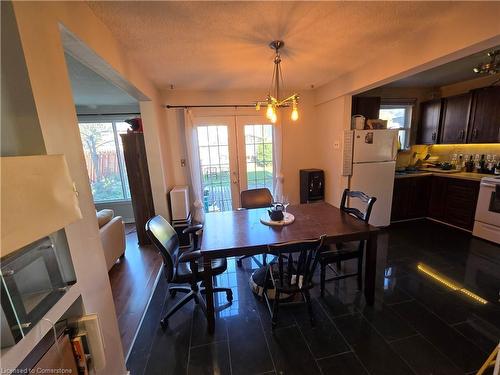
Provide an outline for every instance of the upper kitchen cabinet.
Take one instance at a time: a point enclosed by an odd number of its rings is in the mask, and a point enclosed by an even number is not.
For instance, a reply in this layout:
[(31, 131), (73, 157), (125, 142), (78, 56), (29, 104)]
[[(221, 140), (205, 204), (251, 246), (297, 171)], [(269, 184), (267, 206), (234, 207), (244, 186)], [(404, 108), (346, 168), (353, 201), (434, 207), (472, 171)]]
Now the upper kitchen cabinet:
[(422, 144), (433, 144), (438, 143), (440, 119), (441, 113), (441, 99), (437, 99), (435, 100), (427, 101), (421, 103), (421, 119), (417, 143)]
[(465, 143), (467, 140), (467, 128), (471, 104), (472, 93), (460, 94), (462, 95), (451, 96), (444, 99), (443, 104), (443, 109), (441, 137), (440, 143), (447, 144)]
[(480, 89), (474, 90), (469, 130), (467, 139), (469, 143), (489, 143), (500, 142), (500, 86), (493, 86)]
[(352, 99), (352, 115), (361, 115), (368, 119), (379, 119), (379, 114), (381, 103), (381, 97), (372, 97), (354, 96)]

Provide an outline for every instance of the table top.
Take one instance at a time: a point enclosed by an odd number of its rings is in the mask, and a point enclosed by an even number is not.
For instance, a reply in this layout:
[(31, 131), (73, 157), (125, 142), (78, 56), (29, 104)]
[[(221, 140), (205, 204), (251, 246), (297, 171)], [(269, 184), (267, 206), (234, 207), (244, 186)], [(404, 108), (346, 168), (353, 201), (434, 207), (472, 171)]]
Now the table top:
[(292, 205), (286, 210), (295, 216), (295, 222), (290, 225), (279, 227), (268, 226), (261, 223), (260, 218), (267, 209), (253, 209), (212, 213), (206, 213), (202, 241), (200, 250), (204, 255), (212, 257), (221, 257), (257, 254), (271, 244), (317, 238), (324, 234), (328, 237), (326, 241), (332, 243), (345, 241), (366, 239), (378, 229), (359, 220), (329, 204), (323, 203)]

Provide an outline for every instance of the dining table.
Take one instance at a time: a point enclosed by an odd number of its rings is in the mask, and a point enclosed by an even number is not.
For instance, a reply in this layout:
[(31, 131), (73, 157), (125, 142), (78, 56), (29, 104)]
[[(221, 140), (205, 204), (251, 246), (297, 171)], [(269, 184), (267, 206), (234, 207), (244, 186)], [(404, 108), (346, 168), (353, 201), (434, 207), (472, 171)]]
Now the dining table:
[[(212, 259), (255, 255), (265, 253), (267, 245), (318, 238), (325, 234), (325, 244), (332, 244), (365, 240), (366, 244), (364, 279), (364, 293), (367, 304), (373, 305), (374, 301), (377, 251), (377, 236), (379, 229), (360, 220), (326, 202), (291, 205), (286, 210), (296, 218), (293, 223), (283, 226), (272, 226), (262, 223), (260, 218), (267, 215), (267, 208), (217, 212), (212, 212), (205, 214), (205, 218), (201, 245), (200, 250), (203, 257), (203, 265), (206, 270), (211, 270)], [(215, 329), (215, 310), (211, 272), (205, 272), (204, 286), (206, 291), (206, 303), (207, 325), (209, 333), (213, 333)]]

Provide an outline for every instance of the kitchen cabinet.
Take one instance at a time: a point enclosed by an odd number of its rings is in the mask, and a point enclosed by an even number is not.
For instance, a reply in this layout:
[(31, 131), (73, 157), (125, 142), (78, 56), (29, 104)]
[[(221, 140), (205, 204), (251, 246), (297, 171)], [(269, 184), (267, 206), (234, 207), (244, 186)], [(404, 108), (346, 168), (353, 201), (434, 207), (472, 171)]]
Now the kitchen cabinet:
[(391, 221), (405, 220), (424, 217), (427, 215), (427, 207), (426, 202), (428, 201), (431, 187), (431, 176), (418, 176), (416, 177), (401, 178), (395, 179), (394, 185), (392, 205), (391, 216)]
[(379, 119), (379, 114), (381, 102), (381, 97), (370, 97), (354, 96), (352, 99), (352, 115), (361, 115), (368, 119)]
[(442, 109), (443, 113), (442, 118), (442, 128), (441, 132), (440, 143), (447, 144), (465, 143), (467, 139), (467, 128), (471, 104), (472, 93), (469, 93), (448, 97), (443, 100), (443, 105)]
[(421, 103), (420, 112), (421, 119), (420, 124), (417, 144), (434, 144), (438, 143), (441, 109), (442, 104), (440, 98), (435, 100), (427, 101)]
[(474, 90), (473, 95), (470, 124), (470, 128), (467, 139), (469, 143), (493, 143), (500, 142), (500, 86), (493, 86)]
[(396, 178), (394, 184), (391, 217), (391, 221), (406, 220), (427, 217), (434, 219), (468, 230), (472, 230), (474, 222), (475, 211), (479, 192), (479, 181), (467, 180), (449, 177), (431, 176), (413, 176), (415, 177)]

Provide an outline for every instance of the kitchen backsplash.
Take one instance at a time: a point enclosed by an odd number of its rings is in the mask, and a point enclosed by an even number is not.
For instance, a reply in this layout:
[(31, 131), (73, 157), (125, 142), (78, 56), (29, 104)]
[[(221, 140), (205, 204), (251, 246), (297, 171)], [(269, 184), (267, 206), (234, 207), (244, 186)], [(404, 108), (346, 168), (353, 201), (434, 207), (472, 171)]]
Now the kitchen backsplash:
[(415, 164), (418, 159), (423, 159), (428, 152), (434, 160), (441, 162), (449, 162), (452, 158), (453, 154), (470, 155), (482, 154), (489, 155), (496, 155), (496, 160), (500, 162), (500, 144), (448, 144), (444, 145), (414, 145), (408, 151), (399, 151), (396, 163), (396, 167), (399, 168), (411, 166)]

